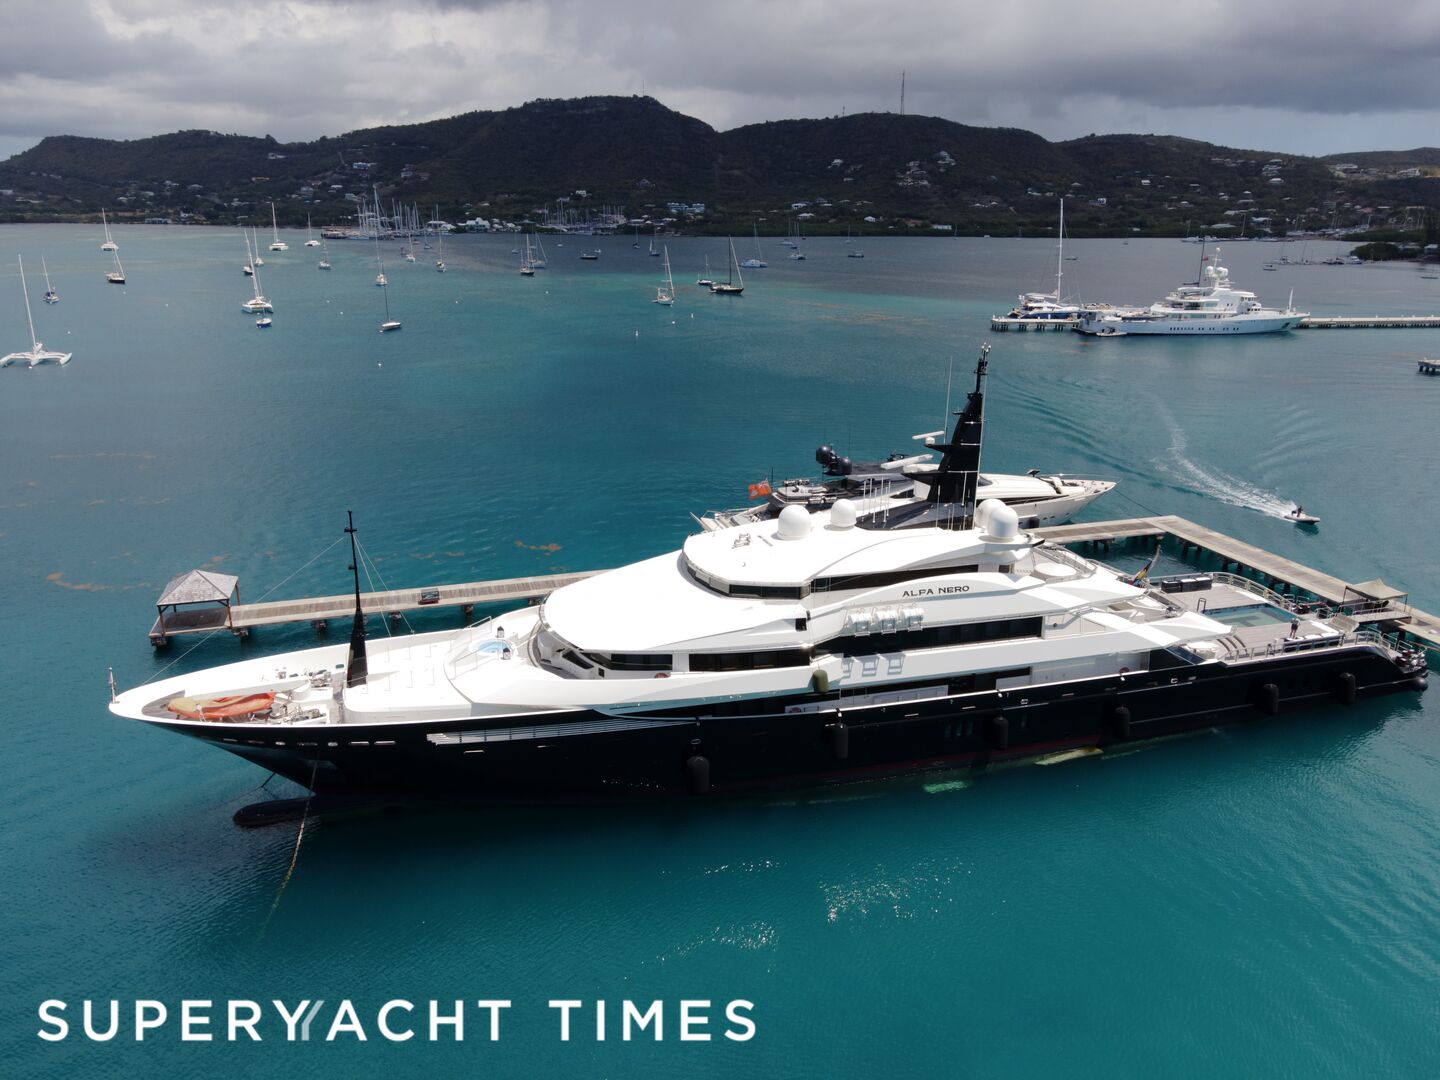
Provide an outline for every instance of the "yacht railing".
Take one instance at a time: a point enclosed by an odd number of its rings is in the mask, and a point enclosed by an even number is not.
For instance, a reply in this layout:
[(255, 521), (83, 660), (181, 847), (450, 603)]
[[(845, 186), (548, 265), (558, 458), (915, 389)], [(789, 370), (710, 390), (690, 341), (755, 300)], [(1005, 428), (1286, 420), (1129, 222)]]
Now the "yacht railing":
[(1251, 579), (1227, 572), (1214, 572), (1209, 575), (1214, 582), (1228, 585), (1251, 593), (1282, 609), (1292, 612), (1319, 613), (1323, 618), (1329, 613), (1343, 614), (1350, 616), (1363, 615), (1392, 610), (1405, 611), (1407, 606), (1390, 601), (1359, 597), (1334, 601), (1320, 599), (1305, 601), (1281, 594)]
[[(1415, 647), (1401, 640), (1396, 635), (1386, 635), (1375, 629), (1352, 629), (1323, 637), (1273, 639), (1262, 645), (1247, 646), (1231, 635), (1216, 640), (1225, 651), (1223, 658), (1228, 661), (1237, 661), (1266, 658), (1286, 654), (1358, 645), (1370, 645), (1378, 648), (1394, 659), (1414, 658), (1417, 653)], [(1408, 667), (1417, 668), (1424, 663), (1423, 652), (1419, 652), (1419, 658), (1408, 661)]]
[(1160, 602), (1167, 610), (1165, 617), (1172, 617), (1188, 613), (1188, 609), (1157, 588), (1149, 588), (1147, 596)]
[(1249, 578), (1223, 571), (1215, 571), (1208, 575), (1214, 583), (1227, 585), (1253, 594), (1280, 608), (1290, 611), (1295, 609), (1297, 602), (1292, 598), (1287, 597)]
[(492, 615), (484, 618), (468, 626), (462, 631), (460, 639), (451, 649), (445, 663), (445, 674), (452, 680), (478, 666), (481, 661), (481, 655), (472, 648), (481, 636), (481, 631), (496, 617)]
[(1095, 564), (1077, 555), (1065, 547), (1045, 541), (1037, 545), (1031, 552), (1037, 556), (1067, 566), (1088, 577), (1095, 573)]

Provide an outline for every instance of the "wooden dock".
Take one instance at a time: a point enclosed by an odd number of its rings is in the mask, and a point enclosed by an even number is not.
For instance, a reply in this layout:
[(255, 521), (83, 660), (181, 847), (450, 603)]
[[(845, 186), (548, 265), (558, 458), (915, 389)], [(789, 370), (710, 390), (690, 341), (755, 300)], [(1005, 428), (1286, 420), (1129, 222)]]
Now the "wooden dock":
[[(1031, 530), (1032, 535), (1063, 545), (1087, 544), (1108, 553), (1114, 544), (1141, 540), (1179, 543), (1182, 557), (1209, 555), (1218, 560), (1220, 569), (1251, 577), (1275, 591), (1336, 606), (1357, 600), (1353, 584), (1177, 516), (1156, 516), (1063, 525)], [(331, 619), (348, 618), (354, 611), (353, 593), (186, 611), (167, 616), (163, 630), (158, 619), (149, 636), (153, 645), (161, 647), (174, 635), (227, 630), (241, 638), (257, 627), (309, 622), (322, 633)], [(397, 619), (411, 611), (457, 607), (468, 623), (476, 606), (539, 599), (566, 585), (604, 571), (589, 571), (360, 594), (363, 612)], [(1440, 652), (1440, 619), (1407, 605), (1391, 607), (1373, 604), (1363, 619)], [(439, 592), (438, 600), (421, 604), (422, 592)]]

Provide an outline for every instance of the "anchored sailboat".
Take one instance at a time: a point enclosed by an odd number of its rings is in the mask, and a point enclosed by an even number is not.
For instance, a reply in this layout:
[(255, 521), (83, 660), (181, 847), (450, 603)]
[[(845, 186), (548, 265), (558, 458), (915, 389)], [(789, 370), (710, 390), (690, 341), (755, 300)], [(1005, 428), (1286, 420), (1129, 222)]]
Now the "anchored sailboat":
[(270, 204), (272, 212), (272, 230), (274, 238), (272, 243), (268, 246), (270, 251), (284, 251), (288, 250), (288, 245), (279, 239), (274, 204)]
[(753, 226), (754, 232), (754, 237), (755, 255), (738, 265), (748, 268), (764, 268), (769, 265), (763, 260), (762, 253), (758, 236), (758, 223)]
[(656, 296), (652, 303), (668, 306), (674, 304), (675, 290), (667, 246), (663, 246), (663, 265), (665, 273), (665, 281), (661, 286), (657, 287)]
[[(254, 293), (253, 297), (241, 303), (242, 310), (248, 314), (260, 314), (273, 311), (273, 307), (270, 301), (261, 293), (258, 270), (252, 269), (251, 274)], [(250, 238), (246, 235), (247, 258), (252, 257)], [(255, 242), (258, 248), (258, 236)]]
[(45, 302), (52, 304), (57, 303), (61, 300), (57, 293), (52, 286), (48, 274), (48, 268), (42, 255), (42, 270), (44, 274), (46, 285), (46, 291), (44, 297)]
[(72, 354), (46, 350), (43, 345), (36, 337), (23, 268), (23, 258), (17, 255), (25, 301), (25, 305), (32, 346), (30, 350), (13, 352), (0, 358), (0, 367), (22, 364), (32, 367), (45, 363), (66, 364), (71, 358)]
[(104, 241), (100, 246), (100, 250), (104, 251), (113, 252), (118, 250), (118, 245), (113, 241), (106, 217), (104, 208), (102, 208), (102, 224), (104, 231)]
[[(380, 325), (379, 329), (381, 333), (398, 330), (402, 327), (400, 320), (392, 318), (388, 306), (388, 287), (381, 292), (384, 299), (385, 319)], [(377, 264), (379, 259), (378, 249), (377, 251)]]
[(713, 282), (710, 287), (713, 294), (738, 295), (742, 293), (744, 289), (743, 275), (741, 275), (733, 243), (733, 238), (728, 238), (729, 242), (729, 276), (725, 282)]

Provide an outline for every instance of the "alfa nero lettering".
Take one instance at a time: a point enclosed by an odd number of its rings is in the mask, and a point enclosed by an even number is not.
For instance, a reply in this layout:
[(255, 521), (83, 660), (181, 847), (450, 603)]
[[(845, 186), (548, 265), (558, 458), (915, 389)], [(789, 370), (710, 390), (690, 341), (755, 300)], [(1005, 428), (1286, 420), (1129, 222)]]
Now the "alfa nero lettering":
[(920, 588), (902, 591), (902, 597), (907, 598), (935, 595), (962, 594), (970, 592), (970, 585), (956, 585), (954, 586), (941, 586)]

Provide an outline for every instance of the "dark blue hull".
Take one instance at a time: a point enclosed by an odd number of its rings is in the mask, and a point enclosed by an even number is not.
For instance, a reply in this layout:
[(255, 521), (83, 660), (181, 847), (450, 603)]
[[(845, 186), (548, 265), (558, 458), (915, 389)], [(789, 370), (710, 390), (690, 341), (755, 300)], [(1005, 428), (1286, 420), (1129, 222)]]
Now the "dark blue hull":
[[(1076, 747), (1107, 747), (1391, 693), (1424, 690), (1424, 676), (1405, 671), (1380, 651), (1360, 647), (1293, 654), (1253, 664), (1180, 666), (1130, 675), (848, 708), (843, 697), (806, 695), (781, 700), (719, 703), (714, 712), (674, 710), (622, 717), (580, 711), (543, 718), (540, 726), (515, 727), (515, 719), (313, 728), (266, 725), (191, 725), (155, 723), (230, 751), (324, 795), (411, 796), (507, 801), (566, 797), (622, 799), (805, 786), (998, 762)], [(833, 711), (784, 712), (809, 705)]]

